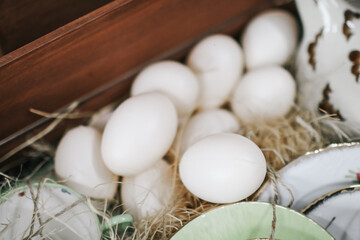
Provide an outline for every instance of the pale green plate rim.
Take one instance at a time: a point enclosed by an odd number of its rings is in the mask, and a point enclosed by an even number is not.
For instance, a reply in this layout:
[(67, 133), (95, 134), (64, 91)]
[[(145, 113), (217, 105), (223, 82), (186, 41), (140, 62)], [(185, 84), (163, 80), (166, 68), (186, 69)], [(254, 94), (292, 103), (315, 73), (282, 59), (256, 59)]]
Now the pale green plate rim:
[[(211, 217), (211, 215), (217, 216), (216, 215), (216, 213), (220, 211), (220, 212), (225, 210), (222, 209), (229, 208), (235, 208), (240, 205), (266, 205), (271, 206), (271, 203), (267, 202), (257, 201), (253, 201), (249, 202), (240, 202), (232, 204), (220, 206), (201, 215), (197, 217), (181, 228), (170, 240), (172, 240), (183, 239), (181, 235), (185, 232), (189, 231), (194, 231), (193, 228), (202, 221), (203, 221), (205, 216), (207, 216)], [(287, 207), (280, 205), (276, 205), (277, 210), (278, 209), (282, 209), (291, 212), (291, 213), (302, 217), (306, 219), (310, 222), (315, 225), (319, 228), (319, 231), (323, 231), (324, 233), (328, 235), (328, 239), (336, 240), (333, 236), (317, 223), (303, 214)]]

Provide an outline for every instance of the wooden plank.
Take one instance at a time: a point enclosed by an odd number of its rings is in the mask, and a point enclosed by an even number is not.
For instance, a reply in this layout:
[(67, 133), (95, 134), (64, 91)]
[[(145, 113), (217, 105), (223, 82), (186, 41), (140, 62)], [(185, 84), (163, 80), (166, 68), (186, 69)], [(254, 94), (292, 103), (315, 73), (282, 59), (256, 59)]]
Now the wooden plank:
[(117, 0), (110, 3), (105, 6), (98, 9), (80, 18), (69, 23), (64, 26), (59, 28), (32, 42), (0, 58), (0, 67), (2, 67), (17, 60), (17, 59), (26, 55), (33, 51), (34, 51), (62, 37), (67, 34), (68, 34), (101, 17), (118, 8), (119, 8), (132, 1), (133, 0)]
[[(271, 2), (264, 0), (247, 1), (243, 0), (225, 0), (221, 1), (209, 0), (185, 1), (173, 0), (131, 1), (110, 3), (85, 17), (74, 22), (12, 53), (0, 58), (0, 140), (5, 138), (16, 131), (40, 118), (28, 112), (31, 107), (51, 112), (103, 86), (112, 82), (117, 78), (117, 85), (121, 85), (122, 76), (138, 71), (143, 65), (151, 61), (167, 56), (183, 56), (187, 48), (205, 34), (214, 31), (238, 31), (247, 16), (261, 7), (269, 6)], [(121, 96), (112, 92), (111, 98), (101, 97), (86, 104), (88, 109)]]
[(4, 53), (8, 53), (44, 35), (104, 5), (110, 2), (111, 0), (38, 0), (23, 0), (19, 1), (9, 0), (0, 0), (0, 45), (4, 52)]

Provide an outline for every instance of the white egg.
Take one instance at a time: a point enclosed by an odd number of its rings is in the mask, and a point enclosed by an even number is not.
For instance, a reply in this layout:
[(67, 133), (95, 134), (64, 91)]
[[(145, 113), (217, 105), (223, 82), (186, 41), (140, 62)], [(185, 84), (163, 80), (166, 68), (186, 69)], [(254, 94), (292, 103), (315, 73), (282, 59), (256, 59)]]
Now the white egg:
[(235, 89), (231, 102), (231, 106), (234, 113), (242, 120), (246, 122), (250, 122), (256, 120), (263, 120), (274, 119), (285, 115), (291, 108), (293, 106), (296, 93), (296, 86), (295, 81), (290, 73), (280, 66), (266, 66), (268, 67), (258, 68), (251, 71), (247, 72), (239, 82)]
[(203, 138), (190, 147), (185, 153), (181, 159), (179, 167), (180, 177), (186, 188), (195, 195), (204, 200), (215, 203), (229, 203), (239, 201), (249, 196), (257, 190), (264, 180), (266, 172), (266, 162), (264, 156), (258, 146), (250, 140), (237, 134), (231, 133), (220, 133)]
[(242, 38), (242, 44), (244, 52), (246, 65), (248, 69), (251, 69), (271, 64), (275, 64), (282, 65), (289, 62), (293, 55), (296, 48), (298, 37), (298, 32), (299, 32), (297, 23), (294, 17), (284, 10), (277, 9), (275, 10), (268, 10), (261, 13), (251, 20), (245, 29)]
[(134, 176), (128, 176), (123, 178), (121, 192), (123, 205), (126, 212), (130, 213), (135, 219), (140, 219), (155, 215), (165, 207), (168, 205), (171, 195), (171, 189), (172, 185), (171, 178), (171, 170), (170, 165), (163, 160), (160, 160), (150, 168)]
[(67, 132), (61, 140), (57, 148), (55, 156), (55, 171), (59, 178), (65, 181), (64, 183), (72, 188), (85, 195), (90, 197), (104, 199), (112, 199), (116, 191), (118, 177), (110, 172), (106, 167), (101, 156), (100, 148), (101, 134), (95, 129), (91, 127), (79, 126)]
[(131, 95), (134, 96), (146, 92), (158, 91), (164, 94), (175, 104), (180, 118), (186, 116), (190, 115), (197, 106), (199, 95), (199, 85), (197, 77), (194, 74), (187, 66), (177, 62), (168, 60), (155, 63), (150, 65), (140, 72), (140, 73), (136, 78), (132, 86)]
[(176, 134), (178, 122), (176, 110), (174, 104), (165, 96), (159, 93), (154, 92), (141, 94), (130, 98), (125, 101), (116, 109), (106, 125), (103, 135), (101, 146), (101, 150), (104, 161), (107, 167), (114, 173), (118, 175), (126, 176), (138, 174), (148, 168), (164, 156), (170, 147)]
[(183, 153), (186, 149), (197, 141), (207, 136), (218, 133), (229, 132), (235, 132), (239, 130), (239, 123), (236, 117), (230, 112), (226, 110), (222, 109), (213, 109), (200, 112), (191, 117), (185, 127), (183, 133), (181, 137), (181, 149)]
[(199, 104), (200, 108), (205, 109), (215, 108), (220, 106), (227, 101), (230, 94), (235, 84), (242, 74), (243, 70), (243, 54), (240, 45), (232, 38), (226, 35), (220, 34), (216, 34), (205, 38), (197, 44), (195, 46), (191, 51), (188, 57), (187, 62), (188, 66), (194, 71), (200, 82), (200, 100)]

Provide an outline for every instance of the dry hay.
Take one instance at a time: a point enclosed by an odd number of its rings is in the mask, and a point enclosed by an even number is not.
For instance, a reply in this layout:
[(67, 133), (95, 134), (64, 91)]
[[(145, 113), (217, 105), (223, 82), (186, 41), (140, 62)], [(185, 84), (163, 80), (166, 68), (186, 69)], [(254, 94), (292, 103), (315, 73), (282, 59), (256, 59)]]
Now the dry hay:
[[(262, 150), (266, 158), (269, 167), (276, 170), (280, 168), (297, 157), (305, 153), (325, 146), (335, 139), (342, 142), (344, 134), (338, 132), (333, 129), (329, 129), (329, 125), (324, 124), (323, 118), (315, 118), (309, 113), (295, 106), (285, 117), (271, 121), (246, 124), (240, 123), (241, 128), (238, 133), (254, 141)], [(173, 193), (172, 198), (168, 205), (160, 212), (155, 216), (139, 220), (135, 222), (133, 227), (127, 230), (128, 234), (117, 235), (115, 231), (110, 231), (109, 235), (103, 239), (134, 239), (138, 240), (149, 239), (168, 239), (186, 224), (193, 219), (202, 214), (221, 205), (215, 204), (204, 201), (191, 194), (183, 185), (180, 180), (177, 167), (180, 159), (179, 152), (179, 147), (175, 144), (169, 152), (166, 159), (172, 164), (173, 176)], [(102, 208), (96, 207), (87, 199), (91, 210), (99, 216), (103, 223), (108, 222), (111, 215), (118, 214), (122, 206), (119, 198), (119, 194), (116, 194), (117, 198), (112, 203), (100, 202)], [(0, 186), (15, 186), (18, 180), (4, 174), (0, 173), (4, 180)], [(36, 150), (39, 152), (44, 151), (39, 145)], [(337, 134), (328, 135), (332, 132), (337, 132)], [(250, 196), (246, 201), (253, 200)]]

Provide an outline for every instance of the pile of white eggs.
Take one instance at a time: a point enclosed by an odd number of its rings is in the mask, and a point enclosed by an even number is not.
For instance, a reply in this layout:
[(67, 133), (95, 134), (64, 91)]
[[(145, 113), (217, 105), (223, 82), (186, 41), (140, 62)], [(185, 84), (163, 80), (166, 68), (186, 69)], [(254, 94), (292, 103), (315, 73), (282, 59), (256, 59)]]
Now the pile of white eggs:
[[(184, 185), (193, 194), (206, 201), (217, 203), (227, 203), (239, 201), (249, 196), (257, 190), (264, 180), (266, 173), (266, 162), (263, 153), (256, 144), (237, 133), (241, 124), (261, 120), (274, 119), (284, 116), (291, 108), (294, 103), (296, 91), (295, 82), (290, 73), (282, 67), (291, 60), (297, 44), (298, 32), (296, 21), (290, 14), (282, 10), (270, 10), (260, 14), (250, 22), (243, 33), (241, 45), (230, 36), (218, 34), (207, 37), (194, 46), (189, 55), (185, 64), (174, 61), (162, 61), (150, 65), (140, 72), (132, 84), (131, 97), (122, 103), (113, 111), (109, 109), (94, 117), (88, 126), (79, 126), (67, 132), (58, 145), (55, 158), (55, 172), (66, 184), (89, 197), (104, 199), (113, 198), (118, 186), (118, 176), (122, 176), (121, 188), (122, 202), (125, 210), (138, 219), (153, 215), (165, 207), (171, 198), (173, 168), (163, 159), (172, 145), (180, 146), (180, 161), (177, 169)], [(233, 112), (220, 107), (229, 102)]]

